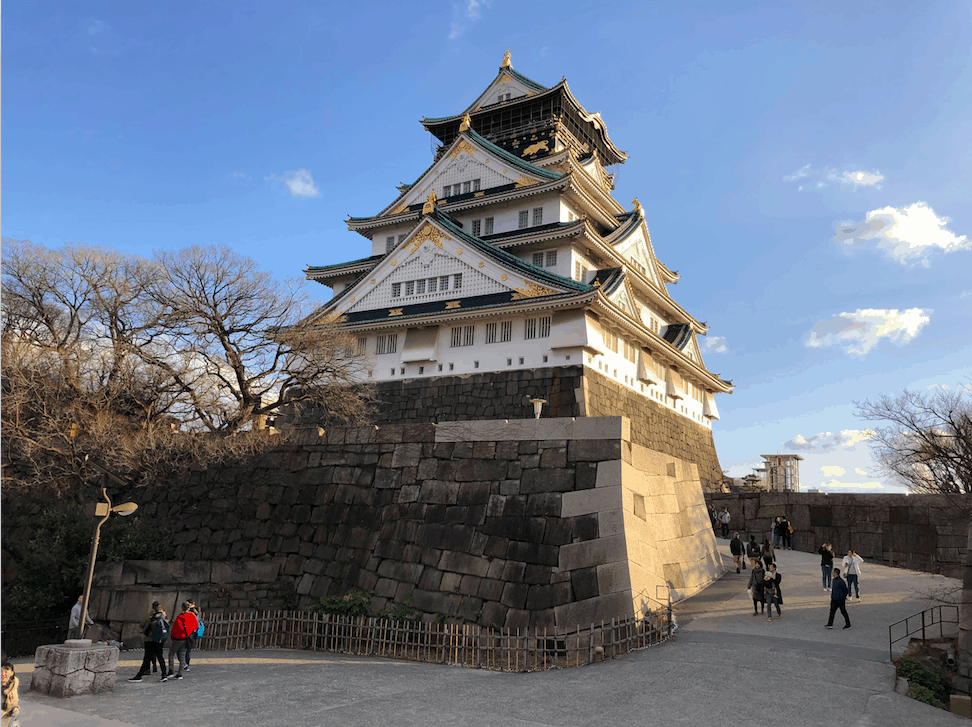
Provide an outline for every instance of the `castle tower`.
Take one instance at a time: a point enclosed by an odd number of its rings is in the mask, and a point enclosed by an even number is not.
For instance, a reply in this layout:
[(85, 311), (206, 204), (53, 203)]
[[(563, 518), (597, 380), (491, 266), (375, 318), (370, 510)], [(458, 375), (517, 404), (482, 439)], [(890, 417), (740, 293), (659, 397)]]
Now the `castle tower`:
[[(657, 259), (641, 205), (635, 199), (628, 211), (613, 198), (614, 176), (608, 171), (628, 158), (611, 140), (601, 114), (586, 111), (563, 80), (549, 89), (514, 70), (508, 53), (495, 78), (467, 108), (450, 117), (422, 119), (422, 124), (441, 144), (431, 165), (374, 216), (348, 218), (348, 228), (369, 240), (370, 256), (340, 264), (306, 268), (306, 277), (333, 288), (334, 296), (320, 311), (321, 316), (338, 316), (358, 337), (358, 350), (369, 357), (368, 380), (379, 383), (475, 374), (495, 376), (544, 368), (582, 367), (584, 377), (602, 376), (623, 390), (626, 400), (650, 402), (711, 435), (711, 422), (719, 417), (714, 395), (731, 392), (732, 384), (707, 370), (696, 338), (708, 329), (675, 301), (668, 290), (680, 277)], [(590, 390), (571, 413), (579, 416), (614, 413), (592, 403)], [(722, 480), (716, 462), (713, 482)], [(521, 416), (533, 415), (527, 404)]]

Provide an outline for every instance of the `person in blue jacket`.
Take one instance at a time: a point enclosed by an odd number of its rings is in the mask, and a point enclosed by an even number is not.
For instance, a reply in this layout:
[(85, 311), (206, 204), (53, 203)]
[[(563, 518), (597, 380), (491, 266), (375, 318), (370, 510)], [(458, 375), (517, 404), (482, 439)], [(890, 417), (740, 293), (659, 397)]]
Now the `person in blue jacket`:
[(845, 602), (849, 592), (848, 586), (840, 576), (840, 569), (834, 568), (833, 573), (829, 619), (825, 627), (832, 630), (835, 614), (839, 609), (845, 621), (843, 629), (847, 629), (851, 628), (851, 623), (846, 608)]

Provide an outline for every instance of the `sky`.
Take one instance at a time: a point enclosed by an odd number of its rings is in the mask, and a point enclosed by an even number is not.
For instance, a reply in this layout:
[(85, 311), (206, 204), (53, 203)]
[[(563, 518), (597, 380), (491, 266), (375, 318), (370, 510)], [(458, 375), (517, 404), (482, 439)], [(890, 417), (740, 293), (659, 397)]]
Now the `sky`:
[(732, 476), (746, 475), (767, 453), (799, 453), (803, 488), (864, 492), (903, 492), (876, 471), (854, 403), (904, 391), (972, 385), (972, 2), (607, 3), (464, 0), (457, 2), (211, 2), (199, 3), (64, 2), (6, 3), (3, 14), (2, 234), (54, 247), (74, 241), (143, 253), (193, 244), (224, 244), (252, 257), (279, 278), (299, 277), (304, 268), (369, 256), (370, 241), (346, 229), (345, 218), (376, 214), (431, 163), (430, 137), (418, 120), (461, 112), (492, 81), (508, 46), (516, 70), (549, 87), (564, 77), (588, 112), (600, 111), (613, 141), (630, 156), (619, 172), (615, 196), (626, 207), (639, 197), (659, 260), (682, 276), (670, 294), (710, 331), (700, 342), (709, 369), (735, 382), (734, 393), (718, 397), (721, 418), (712, 428), (722, 467)]

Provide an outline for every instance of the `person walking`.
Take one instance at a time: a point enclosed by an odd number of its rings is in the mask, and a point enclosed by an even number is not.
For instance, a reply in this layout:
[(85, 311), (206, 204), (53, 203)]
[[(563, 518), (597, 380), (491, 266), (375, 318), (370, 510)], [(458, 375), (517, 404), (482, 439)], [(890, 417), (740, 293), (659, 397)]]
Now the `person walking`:
[[(139, 670), (136, 675), (127, 681), (136, 683), (141, 682), (146, 674), (157, 671), (156, 666), (161, 670), (161, 681), (167, 681), (167, 673), (163, 651), (165, 640), (169, 635), (165, 623), (166, 615), (159, 602), (155, 601), (141, 626), (144, 650), (143, 661)], [(155, 640), (159, 637), (158, 629), (161, 620), (164, 632), (162, 641)]]
[(784, 514), (780, 521), (780, 534), (781, 546), (785, 549), (792, 550), (792, 542), (791, 538), (792, 532), (792, 527), (790, 522)]
[(823, 543), (818, 552), (821, 557), (821, 561), (820, 565), (822, 573), (823, 590), (828, 591), (831, 589), (833, 565), (833, 554), (831, 544)]
[(713, 528), (714, 532), (718, 532), (721, 524), (717, 513), (714, 506), (710, 504), (708, 509), (709, 514), (711, 527)]
[(4, 652), (0, 661), (0, 673), (2, 673), (2, 711), (0, 711), (0, 726), (5, 727), (19, 727), (19, 681), (16, 676), (14, 667)]
[(758, 615), (761, 611), (765, 613), (764, 589), (764, 583), (765, 571), (758, 559), (751, 572), (748, 587), (753, 603), (754, 609), (754, 616)]
[(745, 551), (745, 547), (739, 537), (739, 533), (735, 532), (731, 541), (730, 542), (730, 550), (736, 569), (737, 574), (741, 572), (741, 569), (745, 569), (744, 557)]
[(731, 516), (726, 505), (719, 516), (721, 527), (722, 536), (724, 539), (728, 539), (729, 535)]
[(846, 598), (849, 592), (848, 586), (840, 576), (841, 572), (839, 568), (834, 568), (832, 575), (832, 581), (831, 600), (828, 623), (824, 626), (828, 629), (832, 629), (835, 615), (839, 609), (845, 621), (843, 629), (847, 629), (851, 628), (851, 623), (845, 605)]
[[(849, 549), (842, 561), (847, 578), (848, 596), (849, 600), (861, 601), (860, 595), (859, 578), (862, 573), (861, 566), (863, 562), (863, 558), (855, 553), (853, 549)], [(856, 598), (850, 598), (851, 590), (855, 592)]]
[(193, 634), (186, 652), (185, 662), (186, 661), (185, 671), (189, 671), (190, 667), (190, 661), (192, 652), (195, 645), (203, 636), (205, 627), (198, 608), (193, 601), (188, 601), (191, 605), (190, 610), (197, 620), (198, 625), (197, 629)]
[(759, 544), (757, 543), (755, 535), (749, 535), (749, 542), (747, 545), (747, 555), (750, 560), (750, 567), (754, 569), (760, 564), (761, 553)]
[[(182, 604), (182, 611), (172, 624), (172, 629), (168, 655), (169, 679), (182, 679), (185, 666), (185, 651), (189, 648), (191, 636), (198, 630), (198, 621), (191, 611), (191, 602), (185, 600)], [(178, 671), (176, 671), (174, 663), (177, 657), (179, 666)], [(166, 681), (167, 677), (161, 680)]]
[(775, 561), (775, 552), (773, 546), (768, 539), (765, 539), (761, 549), (761, 555), (767, 570), (771, 564)]
[(776, 548), (780, 547), (781, 534), (779, 528), (781, 517), (777, 516), (774, 520), (772, 527), (772, 543), (775, 549)]
[[(84, 629), (80, 626), (83, 597), (83, 594), (78, 597), (76, 604), (72, 608), (69, 620), (69, 628), (68, 639), (79, 639), (83, 638)], [(87, 613), (85, 615), (85, 624), (89, 625), (95, 624)]]
[(768, 572), (773, 578), (776, 588), (776, 601), (779, 613), (779, 608), (783, 603), (783, 597), (781, 587), (782, 574), (778, 573), (776, 563), (774, 563), (769, 567)]
[(764, 576), (763, 586), (764, 598), (766, 605), (767, 620), (772, 621), (772, 608), (775, 603), (777, 609), (778, 617), (781, 617), (781, 610), (776, 598), (776, 583), (771, 573), (767, 572)]

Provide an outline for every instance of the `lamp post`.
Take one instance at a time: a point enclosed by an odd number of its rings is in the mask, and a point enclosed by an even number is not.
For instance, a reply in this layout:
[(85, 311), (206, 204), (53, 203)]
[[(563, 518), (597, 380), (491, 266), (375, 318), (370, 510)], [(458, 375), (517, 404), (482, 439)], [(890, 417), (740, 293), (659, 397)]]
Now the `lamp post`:
[(100, 530), (111, 514), (115, 513), (123, 517), (133, 514), (139, 506), (135, 503), (131, 502), (113, 506), (107, 495), (106, 487), (101, 489), (105, 502), (91, 503), (87, 509), (87, 514), (96, 516), (100, 518), (95, 528), (91, 550), (79, 624), (79, 638), (83, 638), (86, 628), (87, 612), (96, 559), (100, 538)]
[(543, 404), (547, 403), (547, 400), (540, 398), (531, 398), (530, 401), (533, 405), (534, 409), (535, 418), (539, 419), (541, 416), (542, 408)]

